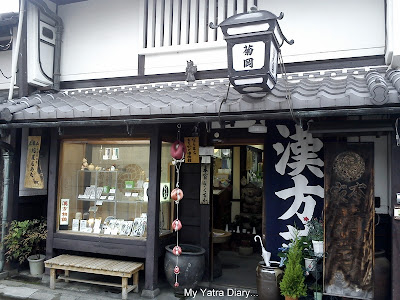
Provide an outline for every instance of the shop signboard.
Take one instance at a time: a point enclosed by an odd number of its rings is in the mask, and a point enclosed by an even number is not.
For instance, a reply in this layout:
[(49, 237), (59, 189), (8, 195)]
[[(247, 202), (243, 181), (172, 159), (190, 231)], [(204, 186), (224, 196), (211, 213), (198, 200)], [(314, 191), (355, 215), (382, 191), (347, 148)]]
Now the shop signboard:
[(199, 155), (199, 137), (185, 137), (184, 139), (184, 143), (187, 150), (186, 154), (185, 155), (185, 163), (198, 163), (200, 162)]
[(206, 163), (205, 164), (201, 164), (201, 175), (200, 194), (200, 204), (209, 204), (210, 202), (210, 182), (211, 178), (210, 169), (210, 164)]
[(301, 236), (307, 235), (308, 231), (305, 226), (306, 221), (314, 217), (321, 217), (324, 200), (324, 173), (323, 150), (323, 142), (318, 138), (313, 137), (309, 132), (293, 122), (269, 122), (264, 154), (265, 174), (264, 178), (265, 202), (266, 241), (267, 251), (272, 252), (272, 260), (278, 260), (279, 248), (289, 244), (294, 235), (294, 231), (298, 230)]
[(44, 180), (43, 173), (40, 166), (39, 162), (41, 142), (41, 136), (28, 136), (28, 144), (27, 155), (25, 175), (24, 184), (24, 188), (43, 189), (44, 187)]

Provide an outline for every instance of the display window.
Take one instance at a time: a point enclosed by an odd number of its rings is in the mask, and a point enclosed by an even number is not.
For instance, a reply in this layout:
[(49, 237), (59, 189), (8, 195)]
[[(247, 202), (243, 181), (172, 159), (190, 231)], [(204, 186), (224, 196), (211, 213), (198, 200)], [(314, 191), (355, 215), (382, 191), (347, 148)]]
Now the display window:
[[(154, 201), (148, 197), (149, 180), (150, 140), (108, 140), (64, 140), (61, 144), (61, 149), (58, 188), (58, 230), (67, 233), (89, 235), (101, 235), (113, 237), (140, 238), (145, 239), (147, 235), (147, 209), (149, 201)], [(160, 235), (171, 231), (166, 221), (170, 220), (172, 214), (169, 196), (160, 197)], [(163, 143), (162, 150), (163, 163), (161, 180), (163, 184), (169, 187), (171, 178), (169, 163), (165, 153), (169, 146)]]

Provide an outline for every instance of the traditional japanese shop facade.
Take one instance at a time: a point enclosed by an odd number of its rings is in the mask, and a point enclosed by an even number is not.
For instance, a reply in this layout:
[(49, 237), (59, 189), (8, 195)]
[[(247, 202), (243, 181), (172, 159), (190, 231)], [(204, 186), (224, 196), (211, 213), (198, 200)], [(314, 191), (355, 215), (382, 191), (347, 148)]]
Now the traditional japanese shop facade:
[[(369, 172), (375, 172), (375, 197), (379, 197), (381, 202), (376, 211), (386, 216), (391, 210), (389, 183), (391, 176), (388, 172), (398, 149), (393, 145), (396, 106), (399, 95), (384, 67), (348, 69), (346, 75), (338, 76), (339, 70), (335, 70), (335, 78), (317, 71), (307, 75), (289, 74), (297, 79), (287, 81), (291, 89), (292, 112), (286, 98), (284, 81), (280, 80), (271, 94), (260, 100), (242, 96), (232, 89), (227, 93), (228, 79), (214, 79), (191, 82), (177, 82), (72, 90), (66, 90), (57, 94), (42, 94), (26, 97), (27, 103), (40, 100), (41, 103), (14, 113), (12, 122), (1, 124), (0, 128), (21, 128), (21, 176), (33, 176), (33, 183), (48, 187), (48, 237), (46, 251), (48, 257), (70, 251), (96, 255), (120, 256), (145, 261), (145, 290), (152, 291), (157, 288), (159, 262), (166, 246), (175, 238), (170, 226), (175, 214), (169, 192), (176, 182), (176, 174), (171, 163), (170, 146), (178, 137), (183, 141), (185, 137), (197, 138), (201, 147), (220, 147), (224, 145), (264, 143), (263, 175), (264, 180), (262, 229), (258, 233), (264, 236), (267, 250), (275, 254), (282, 243), (288, 240), (295, 221), (302, 230), (304, 219), (320, 215), (324, 205), (324, 152), (331, 144), (368, 141), (375, 152), (375, 166), (365, 165)], [(200, 195), (201, 168), (210, 162), (184, 163), (180, 173), (180, 187), (186, 192), (181, 204), (180, 219), (184, 225), (180, 235), (181, 242), (199, 245), (206, 249), (207, 266), (211, 259), (212, 212), (210, 204), (212, 189), (207, 188), (208, 198)], [(30, 146), (37, 136), (41, 137), (40, 161), (44, 162), (48, 156), (48, 173), (38, 168), (28, 174), (23, 167), (33, 161), (37, 164), (40, 158), (27, 156)], [(388, 90), (384, 99), (367, 88), (370, 74), (382, 76)], [(246, 130), (256, 120), (263, 120), (269, 131), (263, 134), (251, 134)], [(205, 280), (210, 280), (210, 269), (206, 270)], [(377, 106), (376, 101), (385, 101), (385, 106)], [(19, 190), (30, 191), (22, 183)], [(220, 105), (223, 97), (227, 97), (225, 104)], [(391, 245), (383, 245), (389, 253)], [(366, 197), (364, 201), (372, 201), (372, 197)], [(316, 97), (322, 89), (325, 94)], [(213, 186), (211, 177), (208, 183)], [(387, 235), (380, 238), (390, 239)]]
[[(250, 229), (263, 236), (267, 250), (275, 254), (282, 243), (287, 241), (294, 222), (303, 230), (305, 217), (320, 216), (326, 202), (327, 194), (337, 192), (337, 185), (326, 186), (323, 181), (334, 172), (329, 168), (343, 169), (331, 157), (341, 157), (339, 144), (357, 152), (357, 171), (366, 170), (360, 189), (347, 182), (348, 176), (328, 177), (329, 182), (339, 183), (342, 206), (328, 211), (337, 212), (348, 227), (335, 232), (355, 232), (355, 224), (347, 224), (352, 218), (343, 215), (343, 211), (352, 211), (373, 224), (370, 213), (376, 212), (375, 240), (391, 255), (393, 299), (400, 298), (398, 247), (396, 240), (400, 224), (392, 218), (399, 182), (397, 167), (399, 152), (396, 141), (400, 75), (398, 69), (397, 2), (367, 1), (338, 1), (322, 5), (312, 0), (305, 11), (297, 2), (230, 1), (116, 0), (111, 7), (106, 1), (28, 0), (22, 36), (33, 37), (28, 43), (22, 38), (17, 79), (19, 97), (0, 105), (2, 137), (11, 141), (21, 158), (13, 164), (14, 183), (10, 197), (10, 216), (24, 218), (37, 211), (42, 204), (46, 205), (49, 231), (46, 250), (48, 258), (64, 252), (95, 256), (121, 257), (145, 262), (145, 291), (156, 294), (159, 268), (165, 245), (176, 239), (170, 225), (176, 216), (173, 203), (168, 196), (177, 179), (171, 163), (170, 147), (177, 139), (192, 138), (203, 148), (197, 164), (186, 160), (180, 171), (180, 186), (184, 191), (179, 217), (183, 224), (180, 241), (201, 246), (206, 250), (207, 269), (204, 280), (212, 280), (213, 228), (222, 229), (239, 213), (250, 214), (256, 221)], [(229, 16), (247, 11), (254, 5), (278, 15), (282, 10), (286, 15), (280, 24), (287, 37), (296, 41), (293, 45), (281, 47), (287, 75), (279, 68), (278, 82), (270, 94), (258, 99), (238, 94), (228, 83), (226, 45), (221, 31), (208, 28), (210, 22), (218, 24)], [(332, 240), (344, 249), (355, 246), (366, 251), (367, 268), (356, 274), (370, 274), (373, 258), (372, 238), (354, 245)], [(16, 44), (16, 21), (9, 27), (0, 28), (1, 38)], [(11, 73), (11, 51), (1, 51), (0, 66), (3, 72)], [(214, 199), (213, 187), (224, 187), (228, 182), (239, 187)], [(267, 132), (255, 134), (247, 131), (257, 120), (267, 127)], [(210, 166), (209, 187), (201, 185), (203, 165)], [(212, 213), (230, 205), (234, 207), (227, 220), (222, 212), (216, 219)], [(342, 257), (344, 272), (349, 270), (348, 253), (337, 251)], [(368, 202), (368, 214), (348, 204)], [(352, 296), (371, 298), (371, 276), (364, 294)], [(10, 80), (0, 77), (0, 89), (7, 90)], [(244, 182), (246, 203), (241, 202), (241, 180), (244, 175)], [(257, 189), (245, 185), (253, 178)], [(377, 202), (375, 210), (371, 205), (374, 196)], [(375, 232), (369, 227), (358, 232)], [(47, 27), (44, 33), (34, 26)], [(358, 26), (348, 26), (349, 19)], [(0, 27), (8, 25), (1, 20)], [(212, 164), (213, 158), (221, 164)], [(46, 60), (54, 54), (53, 61)]]

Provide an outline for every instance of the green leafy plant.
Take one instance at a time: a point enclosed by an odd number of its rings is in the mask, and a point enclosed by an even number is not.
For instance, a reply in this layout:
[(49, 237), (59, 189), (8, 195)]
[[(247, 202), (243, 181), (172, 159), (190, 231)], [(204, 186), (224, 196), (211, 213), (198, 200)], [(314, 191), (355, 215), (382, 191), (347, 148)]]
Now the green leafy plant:
[(323, 241), (324, 237), (324, 228), (323, 221), (324, 220), (313, 217), (315, 218), (308, 219), (306, 216), (304, 219), (306, 222), (305, 226), (308, 228), (308, 234), (307, 236), (310, 241), (312, 240), (317, 241)]
[(303, 246), (301, 240), (298, 235), (297, 232), (288, 251), (285, 271), (281, 282), (280, 283), (280, 288), (282, 296), (288, 296), (294, 298), (298, 298), (301, 296), (307, 296), (307, 288), (304, 282), (305, 278), (302, 266), (303, 261), (303, 257), (302, 250)]
[(47, 234), (47, 225), (45, 219), (37, 219), (21, 221), (12, 221), (9, 226), (8, 234), (4, 236), (3, 246), (6, 250), (5, 255), (7, 261), (16, 260), (21, 264), (31, 255), (36, 255), (38, 259), (44, 251)]
[(300, 242), (302, 250), (303, 257), (306, 258), (313, 258), (315, 257), (312, 246), (312, 243), (308, 236), (301, 236), (300, 238)]

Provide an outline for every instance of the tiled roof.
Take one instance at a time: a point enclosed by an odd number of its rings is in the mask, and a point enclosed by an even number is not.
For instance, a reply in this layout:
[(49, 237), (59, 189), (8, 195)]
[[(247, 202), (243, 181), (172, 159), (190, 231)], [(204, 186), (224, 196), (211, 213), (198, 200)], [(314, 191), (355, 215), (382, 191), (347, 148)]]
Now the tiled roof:
[[(37, 120), (44, 121), (73, 119), (102, 118), (145, 118), (161, 116), (168, 117), (187, 115), (213, 115), (218, 114), (221, 108), (221, 114), (230, 113), (256, 113), (289, 110), (289, 102), (285, 96), (290, 89), (293, 110), (334, 109), (353, 107), (379, 107), (371, 94), (374, 86), (379, 85), (378, 79), (374, 77), (368, 82), (368, 69), (362, 68), (345, 70), (288, 74), (287, 84), (281, 77), (272, 92), (260, 100), (241, 95), (232, 88), (229, 89), (227, 102), (220, 104), (226, 96), (228, 88), (228, 79), (214, 79), (191, 82), (177, 82), (146, 84), (141, 84), (126, 86), (65, 90), (55, 94), (40, 94), (18, 99), (26, 105), (19, 111), (13, 113), (13, 120)], [(386, 99), (381, 103), (387, 106), (399, 105), (399, 94), (387, 73), (385, 79), (386, 66), (370, 68), (382, 79), (380, 84), (386, 86)], [(27, 108), (30, 102), (39, 103)], [(400, 71), (398, 71), (399, 79), (396, 84), (400, 84)]]

